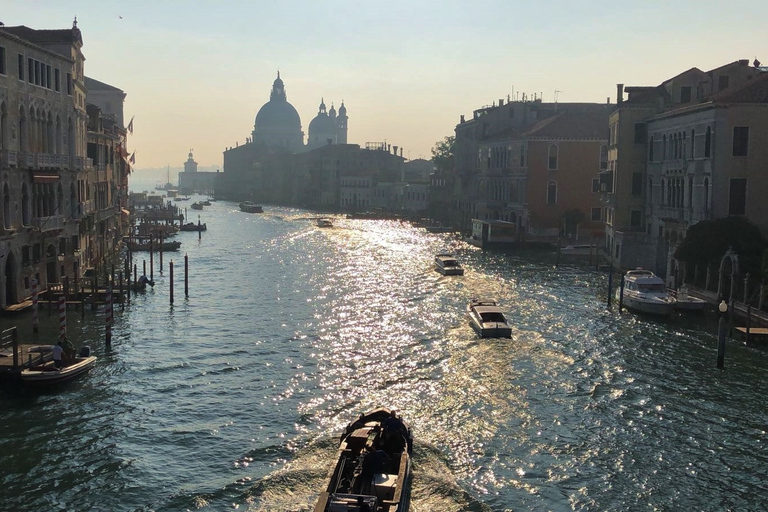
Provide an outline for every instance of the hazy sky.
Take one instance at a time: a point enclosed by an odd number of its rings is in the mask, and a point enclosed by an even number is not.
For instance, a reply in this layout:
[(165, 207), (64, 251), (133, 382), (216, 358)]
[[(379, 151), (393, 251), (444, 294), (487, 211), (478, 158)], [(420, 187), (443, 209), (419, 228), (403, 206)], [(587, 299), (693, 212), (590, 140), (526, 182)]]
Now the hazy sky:
[(134, 134), (129, 139), (129, 150), (136, 150), (136, 168), (179, 167), (192, 147), (198, 164), (221, 166), (223, 150), (250, 137), (256, 113), (267, 100), (278, 68), (285, 83), (288, 99), (299, 112), (305, 134), (322, 98), (338, 107), (343, 98), (349, 114), (349, 142), (385, 141), (403, 147), (406, 158), (429, 158), (433, 143), (452, 133), (460, 115), (518, 92), (543, 94), (544, 101), (552, 101), (556, 89), (562, 102), (615, 102), (616, 84), (652, 85), (694, 66), (707, 70), (741, 58), (768, 60), (768, 1), (647, 0), (629, 5), (621, 1), (455, 1), (275, 0), (182, 2), (177, 0), (77, 1), (2, 0), (0, 20), (8, 26), (24, 25), (37, 29), (69, 28), (75, 15), (83, 35), (87, 75), (125, 90), (126, 121), (135, 115)]

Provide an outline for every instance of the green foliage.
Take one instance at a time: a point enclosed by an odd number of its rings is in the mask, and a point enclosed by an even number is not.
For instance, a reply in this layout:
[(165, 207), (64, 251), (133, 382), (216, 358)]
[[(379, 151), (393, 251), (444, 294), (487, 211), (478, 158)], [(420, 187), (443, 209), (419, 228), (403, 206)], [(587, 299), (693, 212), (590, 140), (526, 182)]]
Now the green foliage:
[(454, 150), (455, 142), (455, 136), (447, 136), (442, 141), (438, 141), (432, 149), (432, 156), (431, 161), (439, 171), (448, 172), (454, 170), (455, 160)]
[(739, 259), (740, 272), (745, 275), (748, 271), (754, 277), (768, 274), (763, 273), (764, 263), (760, 261), (765, 259), (764, 253), (768, 245), (755, 225), (741, 217), (728, 217), (716, 220), (699, 222), (688, 229), (686, 237), (676, 250), (675, 257), (679, 260), (695, 265), (710, 265), (717, 266), (725, 253), (730, 246), (738, 255)]

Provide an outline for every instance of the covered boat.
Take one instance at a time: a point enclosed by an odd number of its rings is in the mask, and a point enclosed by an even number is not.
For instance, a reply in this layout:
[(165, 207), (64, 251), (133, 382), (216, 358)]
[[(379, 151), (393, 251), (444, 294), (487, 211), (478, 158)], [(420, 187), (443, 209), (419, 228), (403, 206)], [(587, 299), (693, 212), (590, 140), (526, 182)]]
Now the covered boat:
[(511, 337), (511, 328), (503, 312), (495, 300), (487, 299), (475, 299), (470, 302), (467, 308), (471, 327), (482, 337)]
[(244, 201), (239, 204), (240, 210), (249, 213), (262, 213), (263, 211), (262, 206), (256, 204), (250, 201)]
[(380, 408), (361, 416), (347, 426), (341, 437), (338, 453), (338, 459), (325, 490), (320, 495), (315, 507), (314, 512), (335, 512), (339, 511), (354, 512), (407, 512), (410, 502), (412, 435), (407, 425), (390, 409)]
[[(624, 277), (623, 306), (630, 310), (641, 313), (664, 316), (670, 315), (673, 311), (675, 306), (675, 299), (669, 291), (662, 279), (649, 270), (639, 268), (627, 272)], [(621, 297), (621, 287), (616, 291), (617, 297)]]
[(324, 228), (328, 228), (333, 227), (333, 224), (331, 220), (327, 218), (318, 218), (316, 221), (316, 225), (319, 227)]
[(180, 226), (180, 231), (206, 231), (208, 226), (204, 223), (202, 224), (198, 223), (190, 222)]
[(464, 275), (464, 270), (456, 258), (451, 253), (440, 253), (435, 256), (435, 269), (440, 273), (447, 276), (452, 275)]

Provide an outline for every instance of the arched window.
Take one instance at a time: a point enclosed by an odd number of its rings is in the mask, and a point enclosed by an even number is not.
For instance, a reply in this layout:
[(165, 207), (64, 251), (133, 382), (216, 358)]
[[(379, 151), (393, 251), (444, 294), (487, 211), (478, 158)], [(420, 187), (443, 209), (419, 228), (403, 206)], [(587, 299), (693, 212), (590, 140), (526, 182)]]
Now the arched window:
[(649, 154), (648, 158), (650, 162), (654, 162), (654, 138), (655, 137), (651, 136), (649, 142)]
[(665, 134), (663, 137), (662, 156), (662, 161), (666, 159), (667, 151), (667, 139)]
[(547, 187), (547, 204), (557, 204), (557, 183), (554, 181), (549, 181)]
[(526, 147), (522, 146), (520, 148), (520, 166), (523, 167), (525, 166), (525, 148)]
[(688, 207), (692, 207), (693, 205), (693, 177), (689, 177), (688, 184)]
[(649, 177), (648, 184), (648, 201), (651, 206), (653, 203), (653, 179)]
[(691, 151), (690, 153), (691, 159), (695, 158), (695, 129), (691, 129)]
[(687, 133), (683, 131), (682, 135), (681, 156), (681, 158), (685, 158), (687, 155), (686, 151)]
[(704, 210), (707, 211), (709, 210), (709, 182), (708, 178), (704, 178)]
[(664, 206), (665, 206), (666, 195), (665, 192), (665, 181), (662, 177), (661, 184), (661, 205)]
[(30, 199), (28, 189), (26, 184), (22, 184), (22, 199), (21, 197), (22, 204), (22, 225), (26, 227), (31, 224)]
[(11, 199), (8, 184), (3, 185), (3, 224), (5, 229), (11, 229), (12, 225), (11, 210)]
[(705, 138), (704, 157), (707, 158), (711, 157), (711, 137), (712, 139), (711, 131), (711, 127), (708, 126), (706, 132)]
[(556, 170), (558, 167), (558, 153), (559, 149), (557, 145), (551, 144), (548, 150), (548, 170)]

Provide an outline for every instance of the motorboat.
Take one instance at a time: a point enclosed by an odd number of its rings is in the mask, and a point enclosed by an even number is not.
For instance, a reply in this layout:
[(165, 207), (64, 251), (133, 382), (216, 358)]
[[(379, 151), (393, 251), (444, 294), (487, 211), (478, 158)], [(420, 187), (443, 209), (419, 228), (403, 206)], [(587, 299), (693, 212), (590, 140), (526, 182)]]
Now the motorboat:
[(146, 239), (133, 239), (128, 241), (127, 245), (131, 251), (176, 251), (181, 247), (181, 242), (177, 241), (165, 241), (161, 242), (156, 240), (151, 241), (145, 238)]
[(49, 386), (61, 384), (72, 380), (90, 371), (95, 364), (97, 357), (90, 355), (90, 347), (82, 347), (80, 354), (76, 357), (72, 358), (61, 368), (57, 368), (53, 361), (45, 361), (42, 363), (22, 370), (21, 375), (21, 379), (25, 384), (37, 386)]
[(410, 505), (412, 436), (410, 428), (390, 409), (380, 408), (364, 414), (349, 424), (341, 435), (337, 461), (326, 487), (319, 497), (314, 512), (334, 512), (338, 511), (357, 512), (407, 512)]
[(331, 220), (327, 218), (317, 218), (316, 223), (317, 227), (325, 228), (329, 228), (334, 226)]
[(251, 213), (262, 213), (263, 211), (262, 206), (256, 204), (250, 201), (244, 201), (239, 204), (240, 210), (244, 212)]
[(682, 285), (675, 294), (675, 302), (674, 309), (682, 311), (698, 312), (704, 310), (707, 304), (707, 301), (703, 299), (689, 295), (689, 293), (687, 285)]
[[(662, 279), (649, 270), (638, 268), (626, 273), (624, 277), (623, 297), (622, 302), (623, 306), (630, 310), (641, 313), (665, 316), (673, 312), (676, 300), (669, 291)], [(621, 297), (621, 287), (616, 291), (617, 297)]]
[(456, 258), (451, 253), (438, 253), (435, 257), (435, 270), (442, 274), (447, 276), (452, 275), (464, 275), (464, 270)]
[(485, 299), (475, 299), (470, 302), (467, 308), (471, 326), (477, 332), (480, 337), (511, 337), (511, 328), (503, 312), (495, 300)]
[(204, 223), (200, 224), (198, 223), (190, 222), (180, 226), (180, 231), (206, 231), (208, 226)]
[(195, 202), (191, 204), (191, 208), (194, 210), (203, 210), (204, 208), (204, 204), (201, 202)]

